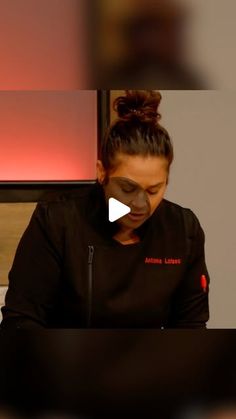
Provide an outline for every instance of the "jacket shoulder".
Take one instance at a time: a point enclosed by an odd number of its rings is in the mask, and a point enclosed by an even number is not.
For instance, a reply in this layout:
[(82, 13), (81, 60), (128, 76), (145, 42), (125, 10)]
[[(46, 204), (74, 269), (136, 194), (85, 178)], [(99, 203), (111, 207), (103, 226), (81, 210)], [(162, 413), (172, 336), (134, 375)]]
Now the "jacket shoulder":
[(89, 185), (82, 185), (78, 189), (72, 190), (65, 190), (48, 192), (44, 194), (38, 202), (35, 210), (33, 216), (40, 221), (41, 224), (49, 224), (54, 226), (55, 228), (69, 223), (70, 225), (74, 218), (78, 219), (79, 215), (86, 211), (86, 204), (89, 200), (89, 197), (93, 188), (93, 184)]
[(90, 183), (92, 184), (82, 184), (75, 189), (63, 190), (56, 190), (48, 192), (47, 192), (43, 195), (39, 201), (39, 203), (46, 204), (52, 203), (55, 202), (55, 203), (62, 202), (69, 202), (82, 198), (82, 199), (89, 195), (94, 188), (94, 183)]
[(167, 214), (167, 216), (172, 216), (177, 222), (177, 220), (181, 220), (183, 221), (186, 232), (191, 235), (195, 235), (200, 228), (201, 230), (201, 226), (197, 216), (196, 215), (193, 211), (189, 208), (184, 207), (176, 203), (170, 201), (166, 199), (163, 199), (163, 209)]
[(163, 199), (163, 205), (164, 207), (177, 212), (189, 212), (193, 214), (194, 215), (193, 211), (191, 209), (184, 207), (179, 204), (173, 202), (166, 199)]

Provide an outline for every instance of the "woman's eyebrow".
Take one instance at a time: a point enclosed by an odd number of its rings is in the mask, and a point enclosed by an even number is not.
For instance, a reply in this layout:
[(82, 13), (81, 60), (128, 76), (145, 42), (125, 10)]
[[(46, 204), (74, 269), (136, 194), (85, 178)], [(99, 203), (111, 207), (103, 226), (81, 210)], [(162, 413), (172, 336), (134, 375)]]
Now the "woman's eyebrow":
[(121, 179), (120, 178), (119, 183), (123, 185), (135, 187), (134, 186), (136, 187), (139, 186), (137, 183), (131, 180), (127, 179)]
[[(121, 177), (118, 181), (120, 185), (123, 185), (135, 187), (143, 187), (137, 183), (136, 182), (132, 180), (127, 178), (123, 178)], [(164, 181), (157, 183), (158, 184), (148, 186), (146, 189), (150, 189), (156, 187), (162, 186), (165, 182)]]
[(164, 180), (163, 182), (160, 182), (154, 185), (150, 185), (147, 189), (153, 188), (155, 187), (162, 186), (164, 184)]

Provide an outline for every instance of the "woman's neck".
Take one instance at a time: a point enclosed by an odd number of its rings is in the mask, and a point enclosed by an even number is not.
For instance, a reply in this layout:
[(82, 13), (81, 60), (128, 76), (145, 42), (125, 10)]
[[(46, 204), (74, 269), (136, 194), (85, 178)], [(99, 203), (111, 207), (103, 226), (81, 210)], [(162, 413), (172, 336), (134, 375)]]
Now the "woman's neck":
[(138, 235), (134, 233), (134, 230), (125, 230), (121, 229), (112, 237), (116, 240), (123, 244), (130, 244), (135, 243), (140, 241), (140, 239)]

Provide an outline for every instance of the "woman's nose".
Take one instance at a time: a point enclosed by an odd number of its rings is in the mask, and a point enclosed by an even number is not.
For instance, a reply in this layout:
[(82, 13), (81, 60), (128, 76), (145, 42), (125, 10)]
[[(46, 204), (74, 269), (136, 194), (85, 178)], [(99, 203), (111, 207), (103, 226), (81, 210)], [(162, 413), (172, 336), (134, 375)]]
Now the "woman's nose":
[(139, 191), (134, 198), (130, 203), (130, 206), (133, 212), (137, 211), (141, 213), (146, 213), (148, 210), (150, 205), (149, 202), (148, 197), (145, 191)]

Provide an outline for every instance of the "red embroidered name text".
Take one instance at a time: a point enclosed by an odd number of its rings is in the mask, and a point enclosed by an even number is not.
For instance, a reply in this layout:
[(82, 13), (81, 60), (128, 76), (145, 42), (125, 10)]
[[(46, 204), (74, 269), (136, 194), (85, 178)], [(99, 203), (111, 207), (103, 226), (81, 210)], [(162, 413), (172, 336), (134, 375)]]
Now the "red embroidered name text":
[(145, 259), (145, 263), (150, 264), (159, 264), (159, 265), (163, 264), (168, 265), (180, 265), (182, 262), (181, 258), (152, 258), (146, 257)]

